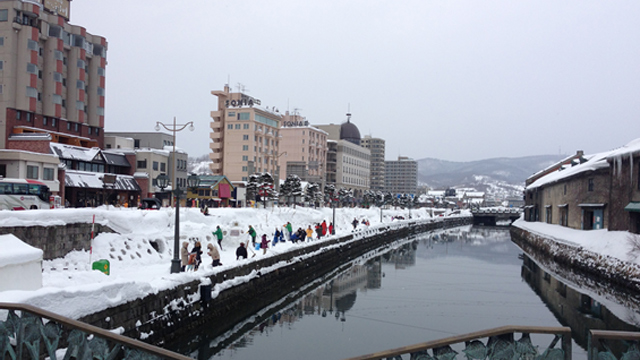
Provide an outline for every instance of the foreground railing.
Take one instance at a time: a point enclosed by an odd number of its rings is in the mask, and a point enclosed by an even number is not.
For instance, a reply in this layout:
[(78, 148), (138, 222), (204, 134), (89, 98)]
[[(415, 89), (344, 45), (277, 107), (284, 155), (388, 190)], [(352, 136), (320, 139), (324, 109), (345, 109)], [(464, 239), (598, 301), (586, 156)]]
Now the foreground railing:
[[(464, 355), (458, 359), (479, 360), (516, 360), (521, 359), (534, 360), (571, 360), (571, 329), (567, 327), (536, 327), (506, 326), (493, 329), (486, 330), (408, 346), (351, 358), (346, 360), (373, 360), (377, 359), (406, 360), (454, 360), (461, 351)], [(548, 346), (541, 351), (538, 346), (533, 345), (530, 334), (542, 334), (552, 335), (552, 339)], [(517, 340), (513, 339), (518, 332), (522, 336)], [(463, 347), (460, 351), (456, 351), (453, 347)], [(556, 346), (560, 340), (560, 348)]]
[(71, 319), (29, 305), (21, 304), (0, 303), (0, 359), (39, 359), (48, 358), (52, 360), (61, 359), (142, 359), (178, 359), (185, 360), (190, 358), (167, 350)]
[(623, 359), (627, 360), (636, 359), (640, 359), (640, 351), (639, 347), (640, 337), (640, 333), (635, 332), (615, 331), (589, 330), (588, 360), (610, 360)]

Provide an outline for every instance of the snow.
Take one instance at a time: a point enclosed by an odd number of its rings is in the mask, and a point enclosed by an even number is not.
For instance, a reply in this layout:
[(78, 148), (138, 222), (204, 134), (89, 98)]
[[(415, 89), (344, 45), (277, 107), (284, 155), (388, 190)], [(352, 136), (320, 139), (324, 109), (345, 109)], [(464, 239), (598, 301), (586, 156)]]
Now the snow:
[[(63, 258), (42, 261), (42, 288), (30, 291), (0, 291), (0, 302), (23, 302), (75, 319), (193, 281), (207, 284), (211, 275), (238, 265), (314, 244), (318, 241), (294, 244), (287, 242), (271, 247), (271, 241), (276, 228), (281, 229), (288, 221), (292, 223), (294, 231), (300, 227), (305, 229), (326, 220), (327, 224), (333, 220), (332, 208), (279, 207), (263, 209), (241, 208), (209, 208), (210, 216), (204, 216), (197, 208), (180, 208), (180, 242), (189, 241), (191, 250), (195, 241), (201, 241), (204, 250), (209, 242), (218, 246), (212, 233), (219, 224), (225, 234), (220, 252), (222, 266), (211, 267), (211, 258), (203, 253), (203, 263), (198, 271), (170, 274), (170, 264), (173, 257), (175, 209), (145, 210), (101, 206), (97, 208), (89, 208), (18, 211), (0, 211), (1, 226), (47, 226), (77, 223), (91, 223), (95, 214), (95, 222), (109, 227), (118, 233), (101, 233), (93, 239), (92, 251), (72, 251)], [(402, 227), (407, 221), (392, 220), (393, 216), (401, 215), (408, 219), (410, 213), (413, 220), (431, 221), (431, 209), (397, 210), (382, 210), (384, 224), (380, 224), (380, 209), (338, 208), (335, 214), (337, 236), (352, 234), (353, 218), (370, 220), (370, 226), (359, 225), (353, 241), (357, 241), (378, 226)], [(257, 242), (263, 233), (268, 235), (270, 247), (266, 253), (249, 249), (249, 259), (236, 260), (235, 252), (239, 242), (251, 242), (247, 231), (252, 224), (258, 234)], [(255, 271), (249, 275), (228, 280), (213, 287), (212, 297), (221, 291), (260, 275)], [(91, 269), (91, 262), (103, 259), (110, 261), (110, 275)], [(283, 262), (259, 270), (264, 273), (290, 264)], [(240, 237), (229, 237), (231, 228), (240, 229)], [(321, 242), (332, 238), (328, 235)]]
[(4, 290), (32, 290), (39, 289), (42, 285), (41, 263), (43, 256), (43, 251), (27, 244), (11, 234), (0, 235), (0, 248), (3, 249), (0, 255), (0, 292)]

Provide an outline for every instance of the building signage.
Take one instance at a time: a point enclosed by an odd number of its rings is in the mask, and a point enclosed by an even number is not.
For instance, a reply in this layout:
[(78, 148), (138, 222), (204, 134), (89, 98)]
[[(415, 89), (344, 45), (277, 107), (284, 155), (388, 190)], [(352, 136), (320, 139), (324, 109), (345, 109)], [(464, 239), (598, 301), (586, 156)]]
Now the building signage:
[(44, 0), (43, 3), (45, 9), (54, 14), (65, 18), (68, 22), (70, 14), (70, 0)]
[(225, 105), (227, 108), (232, 107), (240, 107), (247, 106), (252, 107), (255, 103), (255, 105), (259, 105), (261, 104), (260, 100), (242, 94), (242, 95), (241, 99), (233, 100), (227, 100), (225, 101)]
[(309, 122), (305, 120), (306, 121), (283, 121), (281, 122), (281, 126), (286, 127), (292, 127), (309, 126)]

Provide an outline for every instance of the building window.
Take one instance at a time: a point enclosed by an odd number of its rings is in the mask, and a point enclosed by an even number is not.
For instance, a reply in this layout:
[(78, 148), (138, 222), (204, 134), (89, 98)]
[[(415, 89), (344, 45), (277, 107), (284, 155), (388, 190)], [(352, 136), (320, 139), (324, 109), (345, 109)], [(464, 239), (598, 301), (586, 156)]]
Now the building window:
[(85, 90), (85, 85), (84, 81), (78, 80), (77, 81), (76, 87), (79, 89), (84, 90)]
[(588, 181), (588, 191), (590, 192), (594, 191), (594, 180), (593, 178), (589, 178)]
[(4, 22), (8, 21), (8, 9), (4, 9), (0, 10), (0, 22)]
[(246, 166), (242, 166), (242, 170), (243, 172), (247, 172), (248, 171), (248, 167)]
[(53, 181), (54, 179), (54, 170), (55, 169), (51, 168), (44, 167), (43, 172), (43, 180)]
[(242, 157), (242, 161), (248, 161), (248, 156), (247, 155), (243, 155)]
[(160, 163), (160, 170), (161, 172), (165, 172), (166, 170), (166, 163), (162, 162), (164, 163)]
[(236, 124), (235, 127), (235, 129), (239, 129), (237, 130), (241, 129), (241, 125), (240, 124)]
[(84, 102), (82, 101), (76, 101), (76, 109), (79, 110), (84, 110), (85, 106)]
[(43, 117), (43, 126), (47, 126), (48, 119), (45, 115), (45, 117)]
[(146, 169), (147, 165), (147, 163), (146, 158), (145, 160), (141, 160), (137, 161), (137, 168), (140, 169)]
[(27, 176), (26, 174), (27, 179), (38, 179), (38, 166), (28, 165), (27, 166)]
[(51, 126), (54, 127), (56, 126), (56, 120), (57, 119), (53, 118), (51, 120)]
[(243, 140), (249, 140), (249, 136), (250, 135), (247, 134), (243, 135)]
[(104, 116), (104, 107), (97, 107), (96, 110), (96, 114), (99, 116)]
[(85, 68), (85, 61), (81, 59), (78, 59), (77, 63), (77, 67), (80, 68)]
[(248, 151), (248, 145), (243, 145), (242, 148), (243, 151)]
[(248, 112), (240, 112), (242, 113), (238, 113), (238, 120), (250, 120), (250, 113)]
[(38, 95), (37, 89), (32, 87), (26, 87), (26, 96), (33, 98), (37, 98), (37, 93)]
[(153, 161), (153, 165), (152, 163), (153, 169), (154, 171), (158, 171), (159, 167), (159, 163), (157, 161)]
[(228, 130), (232, 130), (233, 128), (233, 124), (229, 124), (227, 128)]
[(566, 195), (567, 191), (567, 186), (568, 185), (564, 184), (564, 195)]
[(37, 74), (38, 72), (38, 70), (37, 65), (31, 63), (27, 63), (26, 65), (26, 69), (28, 73), (33, 74)]
[(249, 124), (243, 124), (243, 129), (249, 129)]
[(28, 48), (29, 50), (38, 51), (38, 43), (36, 41), (29, 39), (28, 42)]

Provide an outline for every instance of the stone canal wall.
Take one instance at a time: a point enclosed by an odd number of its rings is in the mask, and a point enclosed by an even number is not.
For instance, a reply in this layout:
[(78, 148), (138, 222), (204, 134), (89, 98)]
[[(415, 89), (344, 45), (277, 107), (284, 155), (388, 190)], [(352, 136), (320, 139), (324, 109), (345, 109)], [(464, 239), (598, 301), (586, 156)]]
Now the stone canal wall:
[(573, 271), (583, 274), (599, 282), (622, 289), (640, 294), (640, 269), (637, 265), (608, 256), (586, 250), (581, 247), (559, 241), (541, 234), (534, 233), (516, 226), (511, 226), (510, 230), (512, 241), (531, 257), (546, 264), (550, 260), (562, 267), (569, 268)]
[[(88, 223), (76, 223), (72, 224), (45, 226), (20, 226), (0, 227), (0, 235), (12, 234), (24, 242), (32, 246), (43, 250), (43, 260), (49, 260), (63, 257), (73, 250), (89, 250), (91, 246), (91, 240), (92, 224)], [(101, 233), (113, 233), (114, 231), (106, 226), (96, 223), (94, 229), (94, 237)]]
[[(237, 323), (315, 279), (368, 252), (397, 240), (433, 230), (471, 224), (472, 217), (439, 218), (428, 222), (410, 222), (398, 227), (396, 223), (383, 227), (375, 227), (355, 235), (349, 235), (250, 263), (220, 272), (201, 281), (194, 281), (115, 307), (86, 316), (78, 320), (103, 328), (110, 329), (122, 328), (124, 335), (158, 345), (174, 343), (193, 335), (192, 330), (205, 327), (209, 333), (219, 334), (231, 328)], [(224, 284), (225, 289), (219, 289), (225, 280), (236, 279), (233, 286)], [(215, 296), (212, 300), (212, 286)]]

